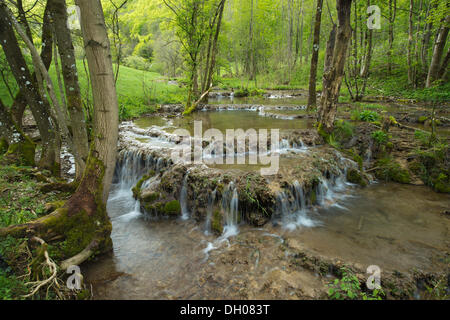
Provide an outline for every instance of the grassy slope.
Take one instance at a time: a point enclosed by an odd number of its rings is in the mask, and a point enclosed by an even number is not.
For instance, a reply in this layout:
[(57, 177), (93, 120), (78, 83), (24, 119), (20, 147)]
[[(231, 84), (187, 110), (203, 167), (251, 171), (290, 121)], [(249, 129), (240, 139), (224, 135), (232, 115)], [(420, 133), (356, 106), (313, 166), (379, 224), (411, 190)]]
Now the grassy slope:
[[(123, 66), (121, 66), (117, 87), (121, 116), (124, 118), (134, 117), (140, 114), (154, 111), (157, 104), (176, 103), (180, 103), (184, 100), (185, 90), (175, 85), (169, 85), (166, 78), (157, 73), (138, 70)], [(87, 97), (87, 77), (82, 61), (78, 59), (77, 65), (83, 97)], [(6, 105), (11, 105), (13, 101), (3, 81), (0, 81), (0, 97)], [(50, 69), (50, 74), (55, 86), (59, 98), (59, 91), (54, 66), (52, 65)], [(17, 86), (11, 74), (8, 75), (10, 87), (17, 93)]]

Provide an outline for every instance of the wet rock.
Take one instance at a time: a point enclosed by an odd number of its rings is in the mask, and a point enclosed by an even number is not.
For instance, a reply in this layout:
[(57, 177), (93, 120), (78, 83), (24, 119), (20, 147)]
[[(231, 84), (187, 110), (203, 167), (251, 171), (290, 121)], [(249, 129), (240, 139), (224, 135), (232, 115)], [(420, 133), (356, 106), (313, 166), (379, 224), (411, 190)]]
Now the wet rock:
[(347, 178), (348, 182), (352, 183), (365, 187), (368, 185), (368, 180), (364, 177), (362, 173), (356, 169), (352, 168), (353, 169), (348, 170), (347, 174)]

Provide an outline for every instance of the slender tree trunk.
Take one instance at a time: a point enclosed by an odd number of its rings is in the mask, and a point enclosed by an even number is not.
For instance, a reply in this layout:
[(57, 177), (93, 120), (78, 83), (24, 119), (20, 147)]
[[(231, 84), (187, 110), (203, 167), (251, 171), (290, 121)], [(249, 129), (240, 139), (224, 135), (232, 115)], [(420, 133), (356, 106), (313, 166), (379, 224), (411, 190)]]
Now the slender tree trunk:
[(254, 0), (251, 0), (251, 12), (250, 23), (249, 36), (249, 40), (250, 48), (248, 56), (248, 62), (250, 75), (249, 80), (253, 80), (254, 78), (254, 51), (254, 45), (253, 40), (254, 36), (253, 31), (254, 9)]
[(410, 0), (409, 15), (408, 39), (407, 55), (408, 71), (408, 81), (410, 85), (414, 84), (414, 72), (412, 63), (413, 51), (412, 53), (413, 47), (413, 18), (414, 0)]
[(300, 30), (299, 49), (299, 55), (300, 65), (304, 64), (303, 63), (303, 40), (304, 22), (304, 0), (302, 0), (301, 11), (301, 23)]
[(320, 106), (318, 113), (318, 124), (319, 132), (331, 133), (333, 129), (337, 110), (337, 103), (344, 74), (344, 70), (351, 33), (352, 32), (350, 22), (351, 8), (352, 0), (337, 0), (338, 25), (336, 38), (331, 65), (327, 72), (324, 73), (323, 80), (323, 89)]
[(219, 9), (218, 18), (216, 25), (216, 29), (214, 37), (213, 45), (212, 50), (211, 59), (208, 76), (207, 78), (207, 82), (203, 93), (205, 92), (209, 89), (212, 84), (212, 79), (216, 64), (216, 58), (218, 51), (218, 44), (221, 27), (223, 14), (225, 5), (225, 0), (222, 0), (219, 5)]
[(314, 32), (313, 49), (312, 53), (310, 75), (309, 86), (308, 110), (316, 106), (316, 87), (317, 71), (319, 51), (320, 39), (320, 34), (321, 22), (323, 7), (323, 0), (317, 0), (316, 17), (315, 16)]
[(94, 162), (99, 162), (104, 171), (103, 177), (98, 177), (103, 179), (101, 187), (103, 200), (104, 205), (108, 198), (110, 186), (115, 168), (118, 136), (118, 125), (119, 121), (118, 112), (118, 105), (110, 47), (109, 41), (100, 0), (77, 0), (76, 2), (81, 11), (81, 24), (86, 53), (88, 61), (90, 77), (92, 84), (94, 107), (94, 134), (90, 152), (90, 165)]
[(449, 48), (443, 62), (439, 72), (438, 75), (438, 79), (444, 79), (448, 70), (448, 66), (450, 58), (450, 46)]
[(449, 32), (450, 16), (449, 14), (446, 18), (439, 31), (435, 41), (432, 59), (430, 66), (426, 83), (427, 88), (431, 87), (432, 83), (439, 78), (439, 73), (441, 66), (441, 62), (447, 38)]
[(388, 35), (389, 41), (389, 46), (387, 54), (388, 60), (388, 71), (390, 75), (392, 72), (392, 55), (393, 51), (394, 35), (394, 25), (396, 17), (396, 5), (397, 1), (395, 0), (389, 0), (389, 37)]
[[(42, 50), (40, 55), (43, 62), (48, 71), (52, 61), (52, 50), (53, 36), (51, 28), (51, 19), (49, 9), (49, 3), (47, 2), (44, 12), (42, 30), (41, 40), (42, 44)], [(16, 124), (20, 127), (22, 127), (23, 117), (24, 112), (27, 106), (27, 102), (24, 95), (22, 91), (19, 90), (14, 100), (12, 108), (12, 115)], [(20, 17), (19, 15), (21, 25), (24, 27), (30, 38), (32, 32), (29, 30), (29, 26), (24, 13)], [(36, 73), (33, 72), (32, 77), (34, 86), (37, 86), (37, 80)]]
[(89, 150), (88, 138), (84, 113), (82, 103), (81, 92), (78, 79), (78, 73), (76, 64), (75, 51), (73, 45), (70, 31), (67, 26), (67, 10), (65, 1), (47, 0), (52, 3), (54, 27), (62, 65), (62, 72), (64, 80), (65, 90), (65, 95), (67, 99), (67, 106), (71, 121), (71, 125), (74, 147), (77, 151), (78, 157), (75, 158), (76, 172), (76, 176), (79, 181), (82, 177)]

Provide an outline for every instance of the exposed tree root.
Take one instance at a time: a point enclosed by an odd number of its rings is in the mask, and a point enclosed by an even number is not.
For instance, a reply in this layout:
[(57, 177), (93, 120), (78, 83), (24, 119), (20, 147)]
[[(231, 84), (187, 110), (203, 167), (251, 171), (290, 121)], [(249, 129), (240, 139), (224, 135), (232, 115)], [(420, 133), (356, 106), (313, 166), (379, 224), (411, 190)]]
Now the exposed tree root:
[(94, 240), (82, 251), (78, 254), (62, 262), (61, 262), (60, 266), (61, 270), (67, 270), (70, 266), (79, 265), (80, 265), (87, 260), (94, 254), (96, 249), (98, 246), (98, 241)]
[(58, 182), (54, 183), (49, 183), (45, 185), (40, 188), (40, 192), (47, 193), (55, 191), (66, 192), (71, 193), (75, 192), (78, 186), (78, 182), (67, 183), (61, 182)]
[[(31, 240), (38, 242), (42, 245), (39, 251), (39, 256), (32, 260), (31, 267), (32, 267), (31, 274), (38, 278), (41, 274), (44, 278), (48, 270), (51, 276), (43, 280), (38, 280), (26, 283), (27, 286), (31, 286), (32, 292), (22, 297), (27, 298), (34, 296), (42, 287), (47, 286), (47, 298), (48, 296), (49, 288), (53, 286), (58, 294), (59, 295), (58, 289), (60, 288), (57, 277), (58, 269), (56, 264), (50, 257), (47, 250), (47, 245), (44, 240), (38, 237), (33, 237)], [(44, 261), (40, 262), (43, 257)]]

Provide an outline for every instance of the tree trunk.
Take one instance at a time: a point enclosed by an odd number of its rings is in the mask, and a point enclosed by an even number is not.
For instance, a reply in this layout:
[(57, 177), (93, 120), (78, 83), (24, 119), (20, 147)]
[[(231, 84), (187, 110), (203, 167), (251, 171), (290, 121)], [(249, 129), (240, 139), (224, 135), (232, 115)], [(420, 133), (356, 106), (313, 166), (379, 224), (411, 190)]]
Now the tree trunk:
[(216, 26), (216, 30), (213, 42), (212, 52), (211, 56), (211, 60), (209, 68), (209, 74), (208, 72), (207, 82), (203, 92), (202, 93), (206, 92), (209, 89), (212, 84), (212, 79), (216, 64), (216, 58), (218, 50), (218, 42), (221, 28), (222, 20), (225, 4), (225, 0), (222, 0), (219, 5), (219, 9), (218, 18)]
[(65, 1), (47, 0), (51, 5), (53, 16), (54, 29), (61, 59), (65, 89), (65, 93), (67, 100), (68, 111), (70, 116), (73, 140), (73, 146), (77, 151), (78, 157), (75, 158), (76, 172), (77, 179), (81, 180), (85, 165), (88, 156), (89, 150), (88, 138), (84, 113), (82, 103), (81, 92), (78, 79), (78, 74), (76, 64), (75, 51), (73, 45), (70, 31), (67, 26), (67, 10)]
[(118, 136), (118, 123), (119, 123), (117, 94), (114, 79), (114, 75), (110, 50), (110, 44), (107, 32), (100, 0), (77, 0), (76, 2), (81, 10), (81, 23), (87, 59), (88, 59), (90, 77), (92, 84), (94, 107), (94, 131), (93, 142), (90, 153), (90, 158), (95, 158), (102, 163), (105, 172), (102, 181), (103, 204), (106, 204), (115, 167), (116, 159)]
[(448, 66), (450, 58), (450, 46), (449, 48), (443, 62), (439, 72), (438, 75), (438, 79), (444, 79), (448, 70)]
[[(44, 12), (43, 21), (41, 41), (42, 43), (42, 50), (40, 55), (43, 62), (48, 71), (52, 61), (52, 47), (53, 39), (51, 27), (51, 18), (49, 10), (49, 3), (47, 2)], [(24, 112), (27, 106), (27, 102), (25, 97), (23, 93), (19, 90), (14, 100), (13, 105), (11, 109), (12, 115), (16, 124), (20, 127), (22, 127), (23, 117)], [(31, 32), (29, 29), (28, 23), (24, 14), (20, 18), (20, 22), (24, 27), (29, 37), (31, 36)], [(37, 86), (36, 81), (36, 73), (33, 72), (32, 77), (34, 85)]]
[(337, 103), (344, 74), (344, 70), (351, 33), (352, 32), (350, 23), (351, 7), (352, 0), (337, 0), (338, 25), (336, 38), (331, 65), (328, 71), (324, 73), (323, 80), (323, 89), (320, 106), (318, 113), (318, 124), (319, 132), (331, 133), (334, 127), (334, 123), (337, 110)]
[(449, 33), (450, 15), (448, 15), (445, 20), (439, 31), (435, 41), (433, 52), (432, 60), (430, 66), (426, 83), (426, 87), (429, 88), (435, 80), (439, 79), (439, 73), (441, 66), (441, 62), (448, 34)]
[(42, 150), (39, 165), (40, 168), (49, 170), (55, 175), (60, 175), (60, 159), (58, 151), (59, 149), (56, 124), (50, 113), (50, 106), (47, 100), (42, 98), (37, 88), (33, 83), (33, 80), (16, 38), (15, 33), (7, 12), (6, 6), (3, 2), (0, 6), (0, 39), (5, 55), (20, 89), (24, 95), (28, 105), (29, 105), (39, 129), (42, 140)]
[(392, 72), (392, 55), (394, 39), (394, 25), (396, 17), (396, 0), (389, 0), (389, 46), (387, 54), (388, 60), (388, 71), (390, 75)]
[(320, 37), (321, 20), (323, 8), (323, 0), (318, 0), (317, 3), (316, 14), (314, 28), (314, 36), (311, 63), (310, 72), (309, 87), (308, 110), (316, 106), (316, 87), (317, 71), (319, 51)]
[(410, 85), (414, 84), (415, 80), (414, 79), (414, 72), (412, 62), (413, 52), (412, 54), (413, 46), (413, 18), (414, 0), (410, 0), (409, 15), (408, 39), (407, 55), (408, 71), (408, 81)]

